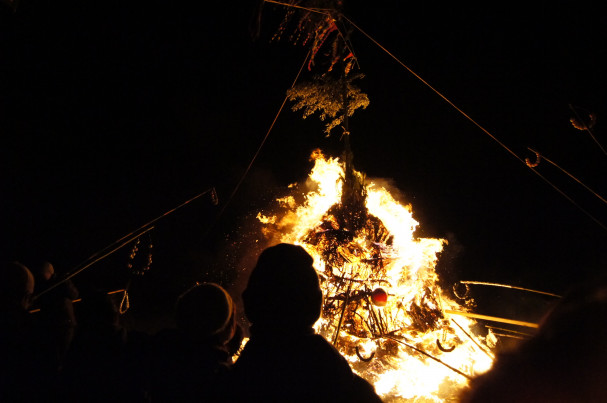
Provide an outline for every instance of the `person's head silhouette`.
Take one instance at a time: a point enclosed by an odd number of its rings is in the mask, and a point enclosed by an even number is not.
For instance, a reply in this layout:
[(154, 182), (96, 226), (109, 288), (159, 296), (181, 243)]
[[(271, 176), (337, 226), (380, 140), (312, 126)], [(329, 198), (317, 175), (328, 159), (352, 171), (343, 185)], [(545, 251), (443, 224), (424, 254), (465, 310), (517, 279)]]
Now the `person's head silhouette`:
[(249, 279), (247, 287), (243, 294), (245, 313), (250, 322), (257, 328), (290, 328), (311, 327), (320, 317), (322, 302), (322, 294), (319, 284), (318, 276), (313, 266), (313, 258), (300, 246), (282, 243), (268, 248), (261, 253)]

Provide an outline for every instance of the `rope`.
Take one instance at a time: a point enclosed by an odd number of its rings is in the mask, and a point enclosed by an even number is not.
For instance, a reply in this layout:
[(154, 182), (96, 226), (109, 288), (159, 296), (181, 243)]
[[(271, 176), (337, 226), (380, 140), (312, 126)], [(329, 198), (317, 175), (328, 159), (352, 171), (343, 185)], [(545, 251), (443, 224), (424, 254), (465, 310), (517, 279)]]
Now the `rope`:
[[(520, 157), (491, 133), (472, 118), (440, 92), (421, 77), (372, 37), (354, 23), (343, 14), (341, 16), (376, 45), (414, 76), (468, 120), (476, 126), (520, 162), (527, 165), (524, 159)], [(532, 169), (534, 173), (555, 190), (602, 228), (607, 231), (607, 226), (604, 224), (583, 208), (555, 185), (537, 171)]]
[(607, 226), (600, 221), (596, 218), (589, 212), (583, 208), (569, 196), (555, 185), (533, 168), (532, 171), (566, 199), (603, 229), (607, 231)]
[[(519, 156), (495, 136), (476, 121), (435, 88), (416, 73), (370, 35), (343, 14), (333, 9), (319, 9), (307, 8), (295, 5), (272, 0), (263, 0), (266, 2), (272, 3), (288, 7), (301, 9), (331, 16), (330, 11), (336, 12), (344, 19), (392, 58), (426, 86), (468, 120), (520, 162), (533, 169), (533, 167), (528, 165), (524, 159)], [(607, 225), (604, 224), (577, 203), (569, 196), (537, 171), (532, 170), (536, 175), (555, 190), (598, 225), (602, 228), (607, 231)], [(338, 33), (344, 40), (347, 47), (352, 51), (352, 49), (342, 32), (338, 29)], [(586, 130), (600, 147), (603, 152), (606, 152), (594, 137), (591, 131), (587, 128)], [(285, 98), (283, 106), (287, 99)], [(234, 192), (230, 199), (236, 193)], [(238, 183), (237, 188), (241, 185)], [(358, 65), (357, 57), (356, 61)]]
[(322, 14), (329, 15), (331, 14), (327, 11), (333, 11), (333, 9), (325, 8), (309, 8), (296, 5), (292, 4), (289, 4), (277, 1), (271, 0), (264, 0), (264, 2), (285, 6), (285, 7), (296, 8), (312, 12)]
[(600, 195), (595, 191), (586, 185), (577, 178), (567, 171), (554, 162), (542, 155), (536, 151), (530, 148), (528, 148), (528, 149), (548, 162), (560, 170), (572, 179), (582, 186), (588, 191), (603, 202), (603, 203), (607, 204), (607, 200)]
[[(218, 221), (225, 211), (227, 207), (231, 202), (240, 188), (245, 179), (259, 155), (269, 136), (289, 97), (285, 96), (270, 126), (243, 174), (225, 203), (220, 210), (215, 219), (214, 224)], [(310, 55), (310, 52), (308, 52), (291, 86), (292, 89), (297, 82), (303, 70)], [(207, 234), (213, 226), (212, 224), (207, 231)]]
[(350, 40), (348, 38), (349, 35), (343, 35), (345, 34), (341, 31), (346, 29), (345, 28), (345, 27), (340, 28), (337, 23), (338, 22), (342, 23), (341, 22), (341, 20), (339, 20), (335, 22), (335, 24), (338, 34), (342, 39), (347, 49), (352, 55), (358, 68), (361, 69), (360, 66), (358, 57), (357, 57)]
[(421, 77), (383, 46), (372, 37), (345, 16), (342, 15), (347, 21), (376, 45), (403, 67), (416, 78), (419, 80), (436, 94), (472, 123), (475, 125), (496, 142), (517, 159), (524, 163), (524, 161), (504, 144), (500, 141), (492, 134), (457, 106), (445, 96)]

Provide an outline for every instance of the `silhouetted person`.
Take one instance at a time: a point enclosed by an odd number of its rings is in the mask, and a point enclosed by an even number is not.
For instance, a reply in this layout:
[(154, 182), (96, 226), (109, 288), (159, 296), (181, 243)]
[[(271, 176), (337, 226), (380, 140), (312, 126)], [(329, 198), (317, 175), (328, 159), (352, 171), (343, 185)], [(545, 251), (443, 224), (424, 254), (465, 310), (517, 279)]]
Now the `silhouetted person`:
[(63, 399), (69, 402), (99, 402), (122, 401), (136, 402), (144, 400), (144, 391), (140, 381), (140, 376), (144, 366), (138, 361), (142, 358), (133, 353), (142, 350), (137, 346), (132, 346), (129, 334), (119, 323), (119, 313), (116, 305), (109, 295), (101, 292), (95, 292), (91, 294), (83, 296), (77, 310), (78, 325), (73, 340), (67, 353), (62, 373)]
[(332, 345), (314, 331), (312, 325), (321, 317), (322, 295), (317, 274), (313, 266), (313, 259), (302, 247), (288, 244), (279, 244), (263, 251), (259, 257), (257, 263), (250, 276), (247, 287), (243, 293), (245, 313), (252, 325), (250, 329), (251, 337), (233, 367), (231, 397), (234, 401), (259, 402), (377, 402), (381, 401), (370, 384), (353, 373), (348, 363)]
[(190, 402), (198, 401), (211, 402), (216, 401), (221, 402), (226, 401), (224, 397), (224, 384), (227, 371), (232, 362), (228, 347), (229, 342), (233, 339), (236, 327), (234, 315), (235, 311), (231, 296), (221, 286), (211, 283), (205, 283), (195, 286), (181, 296), (176, 304), (176, 329), (166, 329), (156, 335), (152, 360), (151, 393), (152, 402)]
[(555, 307), (543, 320), (536, 335), (521, 344), (516, 350), (498, 356), (491, 370), (472, 381), (470, 389), (463, 395), (462, 402), (471, 403), (489, 402), (546, 403), (576, 403), (607, 402), (607, 281), (599, 281), (577, 287), (558, 303)]
[(33, 266), (33, 271), (35, 278), (35, 296), (39, 295), (34, 302), (35, 306), (41, 310), (37, 314), (38, 325), (45, 336), (40, 342), (44, 343), (49, 356), (46, 362), (49, 371), (60, 369), (62, 362), (73, 337), (76, 325), (76, 320), (72, 300), (78, 298), (79, 294), (78, 290), (70, 280), (56, 284), (58, 280), (53, 265), (45, 261)]
[(35, 343), (33, 329), (33, 322), (28, 310), (34, 289), (34, 277), (27, 267), (17, 262), (11, 262), (2, 264), (0, 271), (0, 402), (23, 401), (30, 401), (34, 399), (32, 373), (36, 365)]

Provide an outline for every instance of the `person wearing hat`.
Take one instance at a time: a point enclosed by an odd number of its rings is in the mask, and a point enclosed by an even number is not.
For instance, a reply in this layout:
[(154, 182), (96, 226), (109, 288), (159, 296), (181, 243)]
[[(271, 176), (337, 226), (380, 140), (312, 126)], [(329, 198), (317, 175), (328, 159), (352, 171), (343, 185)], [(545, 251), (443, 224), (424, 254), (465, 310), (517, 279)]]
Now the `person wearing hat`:
[(232, 361), (227, 345), (233, 338), (236, 330), (235, 309), (231, 296), (225, 289), (215, 283), (203, 283), (196, 285), (180, 296), (176, 305), (175, 319), (176, 329), (166, 329), (158, 333), (155, 338), (151, 363), (150, 395), (152, 402), (161, 401), (222, 401), (222, 385)]
[(282, 243), (264, 250), (259, 257), (242, 295), (245, 313), (251, 323), (249, 340), (232, 369), (232, 384), (230, 401), (265, 402), (381, 402), (372, 386), (353, 372), (344, 357), (328, 342), (314, 331), (313, 326), (320, 316), (323, 299), (312, 257), (300, 246)]
[(39, 308), (37, 319), (40, 332), (47, 336), (41, 341), (46, 358), (47, 372), (56, 372), (62, 365), (66, 354), (73, 339), (76, 328), (76, 320), (73, 301), (79, 297), (79, 291), (71, 280), (58, 281), (54, 266), (49, 261), (42, 261), (31, 266), (35, 281), (33, 308)]
[(145, 367), (141, 362), (140, 346), (143, 342), (140, 332), (128, 329), (122, 325), (117, 301), (104, 291), (97, 289), (85, 292), (77, 305), (78, 323), (74, 337), (67, 352), (61, 372), (59, 396), (48, 401), (75, 402), (101, 402), (120, 401), (139, 402), (144, 398), (144, 382), (141, 376)]

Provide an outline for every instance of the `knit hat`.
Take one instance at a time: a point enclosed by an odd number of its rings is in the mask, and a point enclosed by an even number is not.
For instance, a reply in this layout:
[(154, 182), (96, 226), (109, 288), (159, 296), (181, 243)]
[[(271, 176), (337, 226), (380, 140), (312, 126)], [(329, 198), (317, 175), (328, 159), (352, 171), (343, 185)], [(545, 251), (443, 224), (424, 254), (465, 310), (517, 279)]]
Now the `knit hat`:
[(322, 294), (319, 284), (318, 276), (313, 266), (313, 258), (300, 246), (282, 243), (268, 248), (262, 252), (250, 276), (247, 287), (243, 294), (244, 307), (246, 316), (257, 328), (262, 327), (280, 328), (285, 326), (290, 327), (308, 327), (313, 325), (320, 317), (322, 302)]
[(193, 332), (203, 337), (212, 337), (219, 334), (231, 325), (234, 321), (234, 307), (232, 299), (226, 290), (214, 283), (202, 283), (195, 286), (182, 295), (177, 302), (177, 308), (176, 317), (177, 327), (188, 332)]

